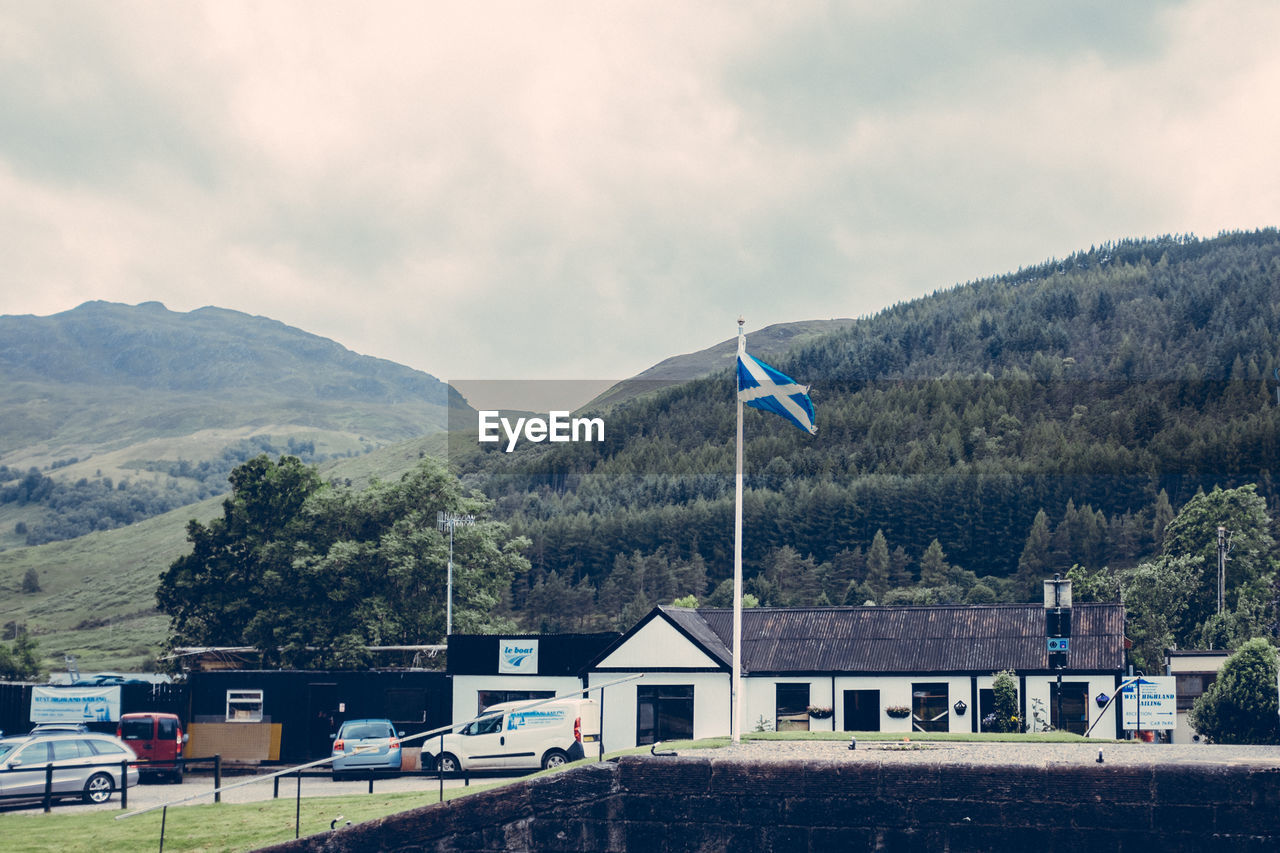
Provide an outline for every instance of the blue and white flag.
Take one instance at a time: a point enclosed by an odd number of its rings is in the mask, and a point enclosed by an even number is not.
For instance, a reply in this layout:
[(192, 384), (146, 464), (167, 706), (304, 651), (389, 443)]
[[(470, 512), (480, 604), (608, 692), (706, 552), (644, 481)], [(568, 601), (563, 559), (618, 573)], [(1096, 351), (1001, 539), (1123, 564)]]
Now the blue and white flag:
[(813, 405), (808, 395), (810, 387), (798, 384), (791, 378), (744, 352), (740, 352), (737, 365), (738, 387), (738, 398), (744, 404), (780, 415), (811, 435), (817, 432)]

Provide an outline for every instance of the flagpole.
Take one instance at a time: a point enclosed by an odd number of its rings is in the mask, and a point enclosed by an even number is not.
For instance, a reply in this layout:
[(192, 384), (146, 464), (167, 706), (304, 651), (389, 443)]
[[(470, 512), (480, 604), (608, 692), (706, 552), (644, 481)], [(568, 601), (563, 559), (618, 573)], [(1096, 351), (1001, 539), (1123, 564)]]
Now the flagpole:
[[(733, 744), (740, 744), (742, 711), (741, 676), (742, 622), (742, 537), (743, 469), (743, 404), (738, 389), (737, 367), (735, 362), (734, 383), (736, 406), (736, 456), (734, 546), (733, 633), (731, 697), (731, 739)], [(740, 316), (738, 320), (738, 361), (745, 355), (744, 318)]]

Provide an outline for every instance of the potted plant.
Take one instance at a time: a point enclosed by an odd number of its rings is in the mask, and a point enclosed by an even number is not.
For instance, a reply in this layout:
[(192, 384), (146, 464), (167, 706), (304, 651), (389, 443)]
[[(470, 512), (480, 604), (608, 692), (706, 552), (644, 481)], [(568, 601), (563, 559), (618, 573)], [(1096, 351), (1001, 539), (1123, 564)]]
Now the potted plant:
[(824, 706), (808, 706), (807, 710), (810, 717), (816, 719), (826, 719), (831, 717), (833, 713), (833, 708)]
[(911, 715), (911, 710), (908, 706), (896, 705), (886, 706), (885, 712), (892, 718), (905, 718)]

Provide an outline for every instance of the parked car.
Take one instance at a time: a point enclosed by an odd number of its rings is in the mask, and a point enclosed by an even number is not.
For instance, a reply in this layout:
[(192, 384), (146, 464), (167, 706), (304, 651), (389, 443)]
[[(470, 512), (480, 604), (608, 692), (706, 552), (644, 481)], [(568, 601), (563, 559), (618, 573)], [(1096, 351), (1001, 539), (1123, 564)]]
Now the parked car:
[(486, 709), (483, 716), (466, 724), (458, 733), (445, 734), (440, 752), (435, 758), (437, 771), (454, 774), (459, 771), (513, 769), (533, 770), (560, 766), (585, 757), (584, 743), (597, 743), (599, 739), (599, 704), (592, 699), (569, 699), (542, 704), (526, 701), (496, 704)]
[[(47, 733), (4, 738), (0, 742), (0, 802), (8, 803), (16, 799), (39, 799), (44, 795), (48, 765), (53, 764), (52, 790), (55, 799), (79, 797), (88, 803), (105, 803), (121, 785), (135, 786), (138, 782), (138, 771), (132, 764), (138, 757), (125, 742), (109, 735), (93, 733)], [(132, 762), (123, 774), (121, 764), (125, 761)]]
[(140, 763), (138, 768), (143, 778), (160, 777), (180, 784), (183, 776), (183, 748), (189, 737), (182, 731), (180, 719), (174, 714), (162, 712), (130, 712), (122, 715), (115, 734), (128, 744), (138, 756)]
[(389, 719), (359, 719), (344, 721), (335, 736), (332, 751), (332, 773), (335, 781), (350, 773), (360, 771), (399, 772), (402, 765), (402, 751), (399, 738), (403, 737), (405, 733), (396, 731)]

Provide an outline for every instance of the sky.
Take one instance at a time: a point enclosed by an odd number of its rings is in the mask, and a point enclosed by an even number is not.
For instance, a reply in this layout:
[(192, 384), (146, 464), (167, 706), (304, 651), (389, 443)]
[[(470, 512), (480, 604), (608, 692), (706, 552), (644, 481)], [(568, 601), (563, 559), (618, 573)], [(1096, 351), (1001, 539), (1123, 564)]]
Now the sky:
[(189, 2), (0, 1), (0, 314), (51, 315), (90, 300), (163, 303), (176, 312), (212, 305), (268, 317), (449, 380), (606, 380), (626, 378), (666, 358), (732, 338), (740, 314), (748, 332), (778, 322), (872, 315), (888, 305), (1118, 239), (1280, 226), (1280, 5), (1266, 0), (1162, 2), (654, 2)]

